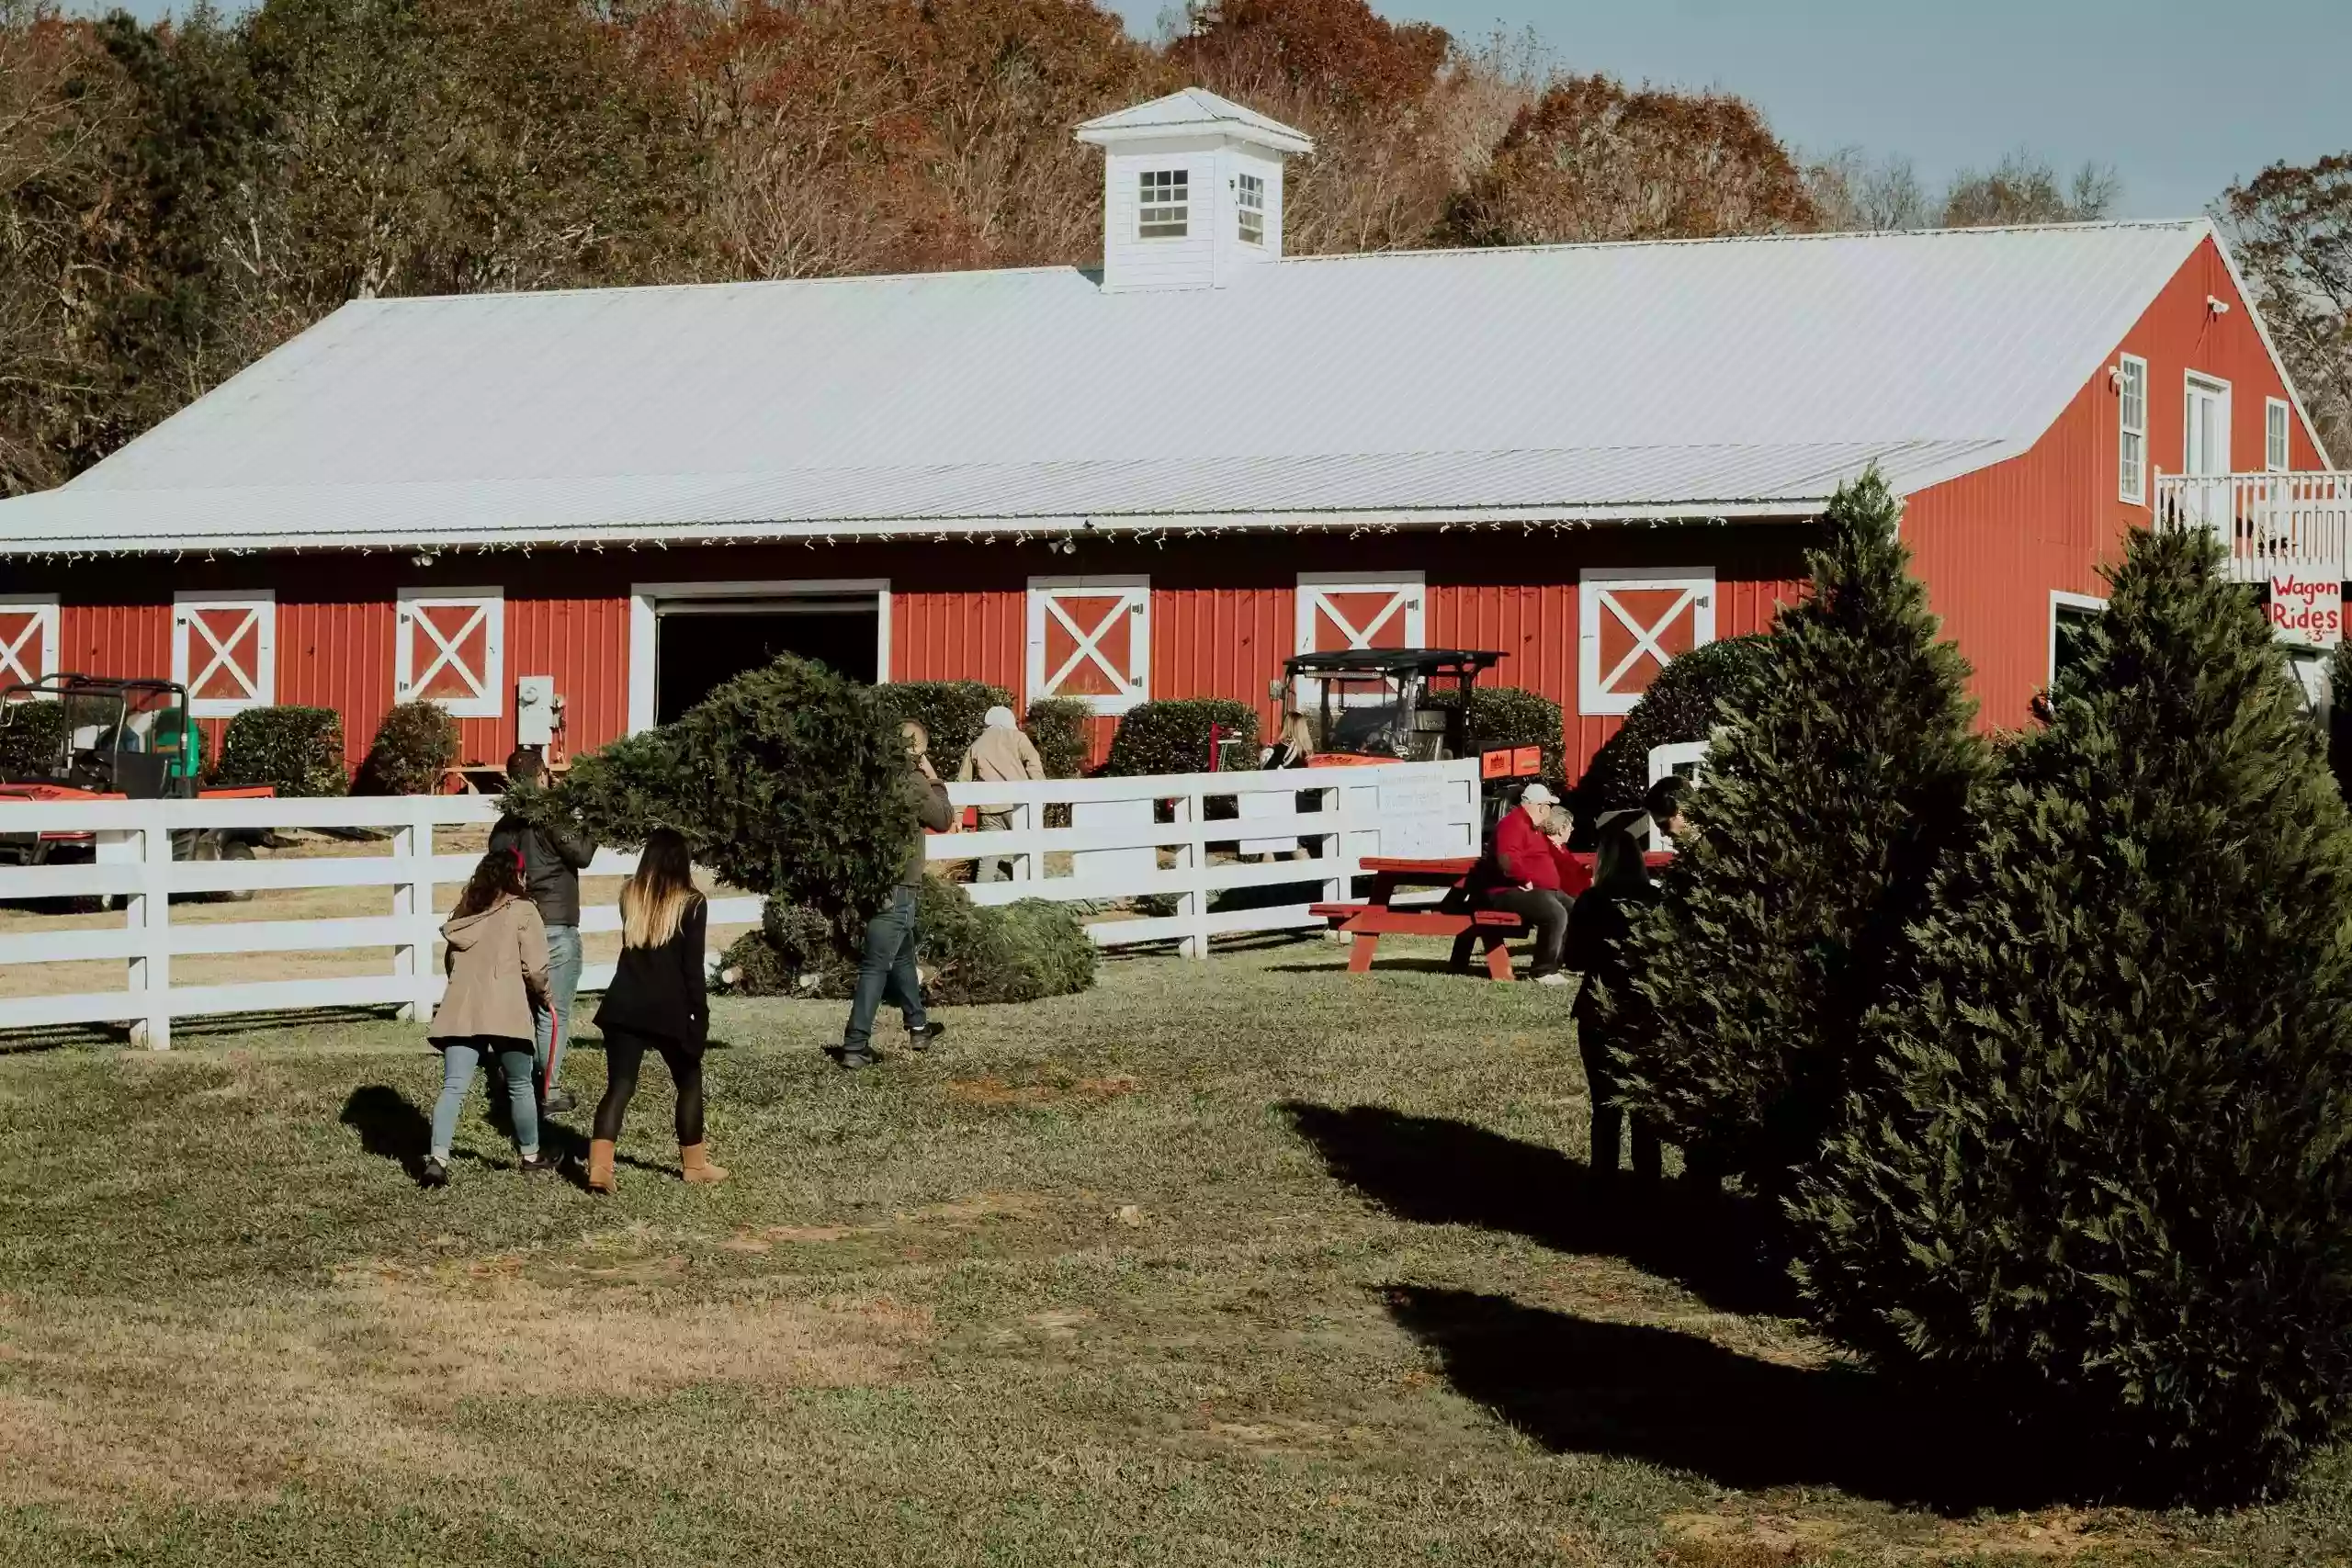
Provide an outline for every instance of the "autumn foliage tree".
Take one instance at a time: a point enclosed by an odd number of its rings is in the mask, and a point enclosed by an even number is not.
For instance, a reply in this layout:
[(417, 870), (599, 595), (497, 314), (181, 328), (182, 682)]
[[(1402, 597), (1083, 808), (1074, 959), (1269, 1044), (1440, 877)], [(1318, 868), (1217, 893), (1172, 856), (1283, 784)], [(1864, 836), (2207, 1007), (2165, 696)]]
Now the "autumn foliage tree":
[(2301, 166), (2276, 164), (2224, 195), (2224, 210), (2256, 299), (2324, 440), (2338, 462), (2352, 460), (2352, 149)]

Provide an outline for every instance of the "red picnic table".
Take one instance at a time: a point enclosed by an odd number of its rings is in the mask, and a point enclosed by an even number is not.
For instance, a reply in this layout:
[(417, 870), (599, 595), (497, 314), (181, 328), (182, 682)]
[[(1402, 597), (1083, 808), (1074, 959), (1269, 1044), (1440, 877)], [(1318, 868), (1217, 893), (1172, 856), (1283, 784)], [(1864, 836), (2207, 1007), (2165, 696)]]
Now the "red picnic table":
[[(1354, 937), (1347, 968), (1351, 975), (1368, 973), (1383, 934), (1408, 934), (1460, 938), (1473, 933), (1484, 947), (1487, 968), (1491, 979), (1509, 983), (1511, 974), (1508, 938), (1525, 928), (1521, 917), (1509, 911), (1490, 909), (1462, 911), (1392, 908), (1393, 897), (1399, 889), (1456, 886), (1476, 867), (1477, 858), (1409, 859), (1371, 857), (1361, 863), (1374, 880), (1369, 898), (1363, 903), (1320, 903), (1310, 906), (1311, 914), (1340, 921), (1337, 929)], [(1569, 852), (1570, 857), (1583, 864), (1589, 885), (1595, 857), (1593, 852)], [(1654, 870), (1672, 859), (1670, 852), (1654, 852), (1645, 854), (1645, 863)]]

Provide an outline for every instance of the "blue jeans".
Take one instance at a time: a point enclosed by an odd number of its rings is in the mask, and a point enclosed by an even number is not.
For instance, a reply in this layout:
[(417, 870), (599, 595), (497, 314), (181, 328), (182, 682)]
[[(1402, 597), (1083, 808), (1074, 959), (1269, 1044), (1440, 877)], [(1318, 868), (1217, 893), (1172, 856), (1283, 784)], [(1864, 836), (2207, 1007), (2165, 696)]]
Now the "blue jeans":
[(534, 1000), (534, 1056), (545, 1091), (551, 1093), (557, 1085), (563, 1052), (571, 1024), (575, 998), (583, 963), (582, 939), (578, 927), (551, 925), (545, 928), (548, 958), (549, 1007)]
[(867, 1051), (874, 1019), (886, 997), (900, 1007), (910, 1033), (922, 1029), (927, 1021), (916, 966), (916, 889), (901, 886), (893, 890), (889, 902), (868, 922), (851, 1012), (843, 1040), (844, 1050), (853, 1053)]
[(450, 1154), (460, 1111), (481, 1059), (494, 1052), (503, 1073), (517, 1150), (525, 1156), (537, 1155), (539, 1145), (537, 1099), (532, 1081), (532, 1054), (526, 1043), (497, 1036), (442, 1042), (445, 1074), (444, 1084), (432, 1118), (432, 1156), (446, 1163)]

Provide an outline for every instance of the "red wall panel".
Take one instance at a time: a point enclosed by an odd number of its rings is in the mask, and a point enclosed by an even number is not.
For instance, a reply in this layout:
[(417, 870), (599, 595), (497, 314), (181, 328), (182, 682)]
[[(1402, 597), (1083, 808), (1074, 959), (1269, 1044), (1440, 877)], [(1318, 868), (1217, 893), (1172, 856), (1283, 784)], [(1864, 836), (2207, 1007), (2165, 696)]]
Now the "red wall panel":
[[(2049, 680), (2052, 590), (2104, 596), (2099, 567), (2117, 558), (2126, 528), (2149, 525), (2151, 509), (2120, 501), (2119, 411), (2109, 356), (2030, 450), (2015, 458), (1917, 493), (1909, 499), (1902, 528), (1937, 613), (1973, 666), (1982, 723), (2002, 728), (2022, 725), (2031, 695)], [(2185, 377), (2191, 370), (2231, 383), (2232, 465), (2241, 470), (2261, 468), (2265, 455), (2265, 401), (2286, 391), (2218, 250), (2210, 240), (2203, 243), (2115, 349), (2149, 362), (2150, 498), (2155, 471), (2178, 472), (2184, 465)], [(2291, 459), (2298, 468), (2318, 466), (2317, 444), (2299, 419), (2292, 429)], [(2226, 313), (2212, 314), (2209, 296), (2228, 303)]]

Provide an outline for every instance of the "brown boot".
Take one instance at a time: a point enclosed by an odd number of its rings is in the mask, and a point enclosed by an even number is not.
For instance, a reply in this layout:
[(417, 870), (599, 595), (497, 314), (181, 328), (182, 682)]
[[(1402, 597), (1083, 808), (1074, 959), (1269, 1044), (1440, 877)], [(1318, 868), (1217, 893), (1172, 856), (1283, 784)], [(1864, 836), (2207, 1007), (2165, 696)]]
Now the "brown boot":
[(609, 1195), (616, 1191), (615, 1160), (616, 1145), (614, 1140), (594, 1139), (590, 1145), (585, 1179), (587, 1187), (593, 1191)]
[(698, 1144), (691, 1145), (682, 1145), (680, 1150), (684, 1179), (687, 1183), (712, 1184), (725, 1180), (729, 1173), (726, 1168), (711, 1163), (707, 1156), (707, 1144)]

